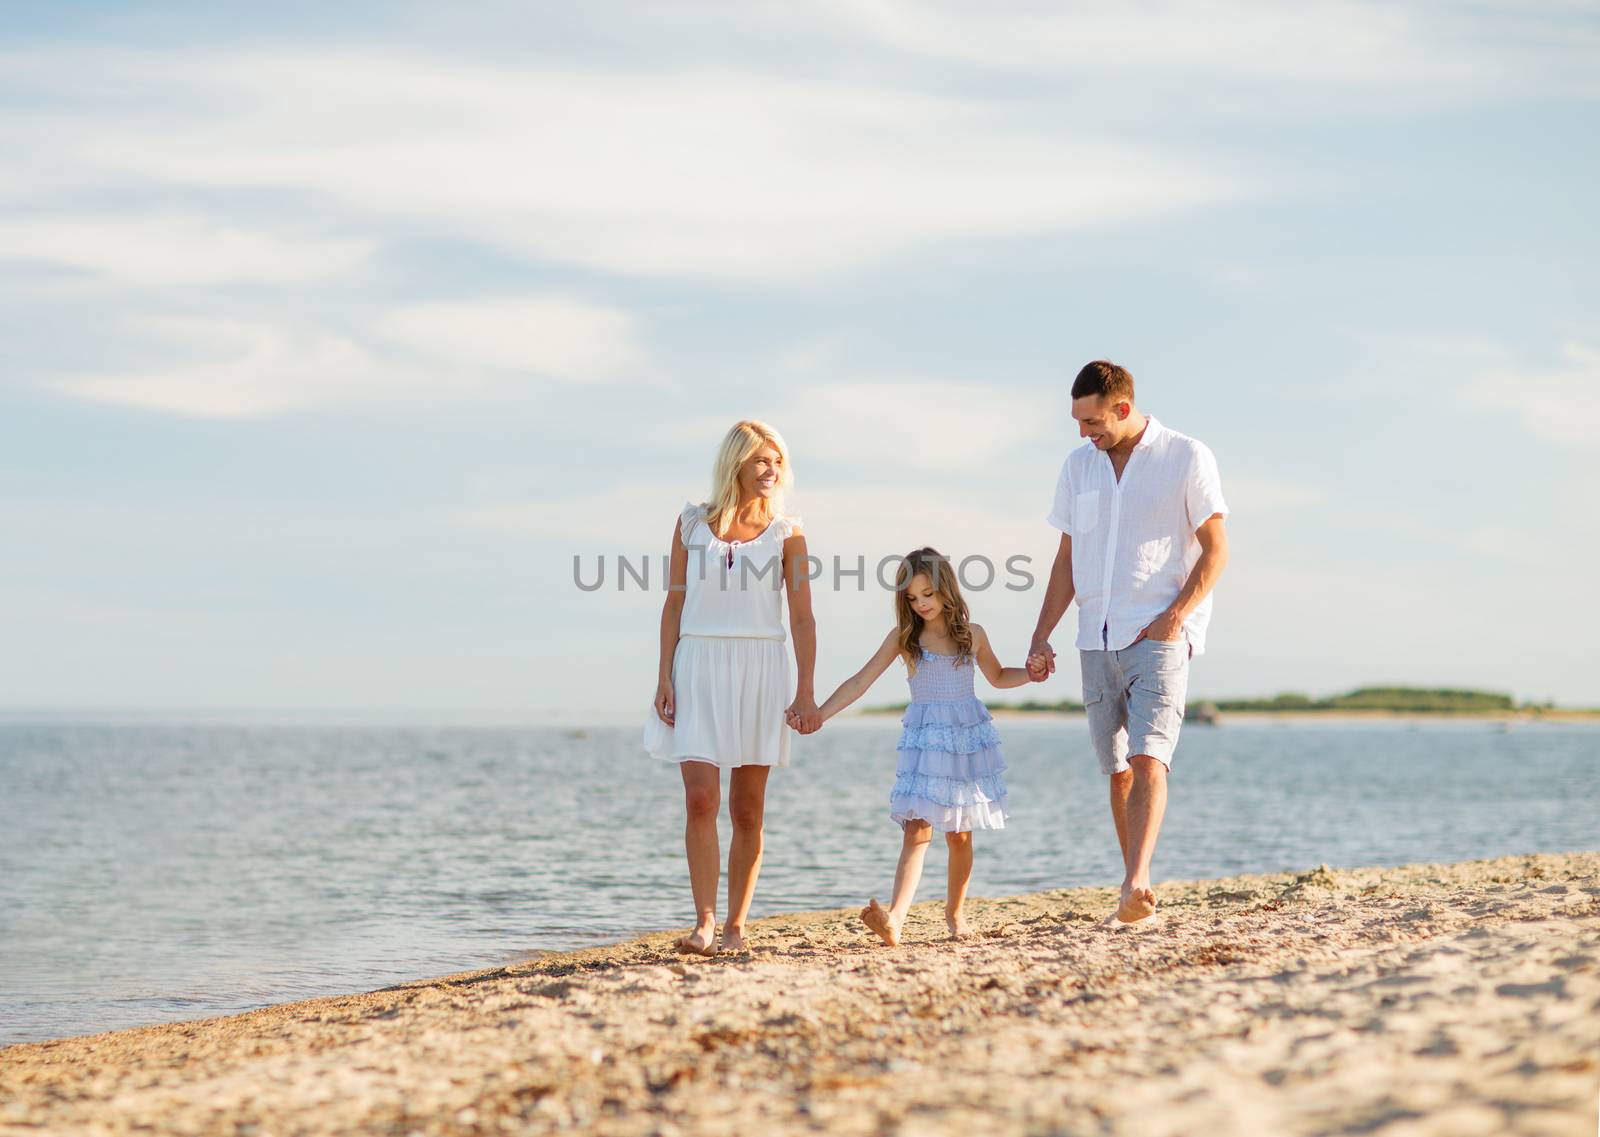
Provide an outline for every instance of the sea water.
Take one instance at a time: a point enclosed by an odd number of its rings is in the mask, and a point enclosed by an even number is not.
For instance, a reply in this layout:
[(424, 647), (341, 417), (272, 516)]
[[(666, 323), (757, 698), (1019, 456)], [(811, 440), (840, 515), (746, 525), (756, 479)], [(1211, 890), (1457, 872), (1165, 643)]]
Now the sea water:
[[(637, 725), (566, 728), (37, 723), (0, 723), (0, 1045), (228, 1013), (300, 998), (356, 991), (689, 925), (692, 910), (682, 849), (682, 791), (677, 767), (643, 755)], [(1154, 867), (1158, 880), (1341, 866), (1435, 862), (1600, 846), (1600, 727), (1583, 724), (1264, 722), (1186, 728), (1172, 773), (1169, 809)], [(885, 814), (899, 729), (896, 715), (860, 715), (793, 742), (792, 766), (770, 773), (765, 853), (752, 916), (857, 904), (889, 893), (901, 835)], [(1005, 831), (977, 835), (973, 896), (1119, 882), (1121, 869), (1105, 797), (1081, 717), (1001, 717), (1011, 814)], [(943, 896), (943, 843), (935, 843), (919, 898)]]

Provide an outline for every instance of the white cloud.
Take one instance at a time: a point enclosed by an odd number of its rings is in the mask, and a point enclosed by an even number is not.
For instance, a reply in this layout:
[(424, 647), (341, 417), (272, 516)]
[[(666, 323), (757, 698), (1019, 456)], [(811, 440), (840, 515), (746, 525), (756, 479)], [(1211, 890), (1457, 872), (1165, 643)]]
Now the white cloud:
[(127, 184), (178, 190), (246, 190), (303, 195), (357, 212), (375, 226), (410, 225), (438, 237), (466, 237), (505, 250), (615, 273), (785, 282), (868, 261), (931, 241), (1034, 234), (1183, 208), (1263, 191), (1260, 180), (1157, 154), (1068, 118), (1029, 123), (1009, 101), (922, 95), (821, 80), (798, 81), (747, 73), (654, 74), (581, 72), (463, 63), (414, 55), (242, 53), (201, 58), (109, 53), (56, 59), (56, 69), (24, 68), (45, 103), (63, 75), (92, 70), (103, 82), (133, 84), (142, 96), (111, 111), (99, 102), (31, 112), (13, 107), (0, 135), (41, 194)]
[(139, 370), (62, 377), (44, 381), (44, 386), (74, 398), (197, 417), (220, 418), (255, 418), (324, 404), (358, 401), (392, 393), (410, 377), (402, 369), (385, 365), (359, 343), (338, 334), (260, 321), (184, 317), (146, 318), (130, 322), (133, 333), (159, 341), (174, 359), (171, 364)]
[(1585, 344), (1572, 343), (1562, 349), (1568, 366), (1553, 370), (1522, 370), (1509, 367), (1480, 376), (1467, 387), (1467, 402), (1478, 410), (1496, 410), (1520, 417), (1526, 430), (1537, 437), (1558, 443), (1594, 447), (1600, 438), (1600, 350)]
[(523, 535), (589, 543), (602, 553), (666, 553), (670, 546), (673, 520), (682, 503), (657, 483), (626, 483), (599, 492), (553, 492), (547, 497), (487, 501), (458, 510), (451, 520), (466, 528), (506, 535)]
[[(959, 61), (1006, 72), (1031, 72), (1115, 84), (1119, 95), (1137, 101), (1153, 90), (1168, 98), (1174, 88), (1192, 91), (1196, 80), (1272, 88), (1276, 97), (1254, 109), (1269, 114), (1304, 105), (1305, 97), (1319, 88), (1340, 90), (1345, 114), (1354, 109), (1350, 96), (1365, 92), (1386, 110), (1451, 103), (1491, 94), (1594, 94), (1597, 89), (1592, 63), (1599, 40), (1592, 25), (1574, 21), (1571, 5), (1529, 4), (1492, 7), (1315, 0), (1285, 6), (1272, 0), (1163, 0), (1133, 6), (1108, 0), (1070, 5), (1005, 2), (979, 6), (888, 0), (836, 0), (827, 6), (832, 17), (897, 50), (935, 59)], [(1215, 104), (1221, 92), (1209, 88), (1205, 102)], [(1229, 113), (1243, 109), (1240, 103), (1223, 101)]]
[[(1011, 448), (1049, 433), (1055, 406), (1023, 392), (957, 380), (901, 378), (796, 384), (777, 401), (765, 390), (758, 395), (769, 407), (753, 407), (754, 416), (770, 423), (785, 437), (799, 478), (813, 461), (866, 478), (893, 477), (906, 468), (922, 471), (980, 468)], [(670, 437), (706, 446), (708, 459), (711, 447), (732, 424), (733, 418), (702, 416), (662, 426)]]
[(1460, 549), (1475, 555), (1518, 564), (1528, 568), (1539, 570), (1546, 579), (1551, 572), (1564, 566), (1568, 561), (1570, 547), (1544, 533), (1498, 525), (1484, 525), (1466, 531), (1455, 537)]
[(123, 337), (152, 343), (165, 362), (119, 370), (44, 379), (40, 385), (72, 398), (208, 418), (258, 418), (317, 407), (471, 394), (506, 383), (513, 373), (565, 380), (603, 380), (644, 367), (647, 359), (637, 342), (633, 317), (621, 310), (560, 297), (508, 301), (427, 304), (401, 307), (375, 319), (372, 330), (388, 346), (383, 351), (364, 338), (292, 322), (243, 318), (141, 316), (122, 321)]
[(1268, 511), (1318, 505), (1331, 497), (1327, 489), (1298, 484), (1281, 479), (1229, 473), (1225, 471), (1223, 477), (1223, 488), (1228, 505), (1235, 515), (1252, 515)]
[(38, 263), (67, 269), (101, 283), (142, 287), (158, 287), (253, 282), (279, 284), (301, 284), (352, 271), (364, 263), (375, 248), (373, 241), (351, 237), (332, 238), (288, 231), (272, 231), (227, 224), (192, 215), (52, 214), (0, 218), (0, 262)]
[(643, 366), (646, 355), (638, 344), (635, 319), (626, 311), (581, 300), (559, 297), (523, 297), (515, 298), (411, 305), (389, 312), (376, 323), (376, 330), (385, 338), (446, 364), (494, 369), (576, 381), (608, 379), (629, 374)]

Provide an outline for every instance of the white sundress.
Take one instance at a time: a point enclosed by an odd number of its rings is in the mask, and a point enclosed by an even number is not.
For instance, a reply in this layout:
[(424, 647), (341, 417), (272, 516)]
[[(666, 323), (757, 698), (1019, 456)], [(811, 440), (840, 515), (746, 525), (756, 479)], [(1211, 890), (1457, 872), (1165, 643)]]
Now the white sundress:
[(690, 552), (679, 640), (673, 657), (674, 726), (668, 726), (650, 709), (643, 733), (643, 747), (653, 757), (667, 761), (702, 761), (721, 766), (759, 765), (787, 767), (790, 742), (784, 712), (794, 695), (784, 620), (783, 544), (800, 524), (800, 518), (777, 517), (761, 535), (749, 541), (725, 541), (714, 536), (700, 507), (691, 502), (680, 513), (679, 530)]

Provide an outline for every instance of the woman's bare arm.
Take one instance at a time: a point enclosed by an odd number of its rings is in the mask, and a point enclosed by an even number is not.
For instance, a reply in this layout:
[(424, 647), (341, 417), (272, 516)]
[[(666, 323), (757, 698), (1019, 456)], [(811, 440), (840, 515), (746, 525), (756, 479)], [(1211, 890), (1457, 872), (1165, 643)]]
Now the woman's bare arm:
[(796, 528), (783, 544), (784, 574), (789, 594), (789, 616), (797, 669), (796, 695), (786, 715), (792, 714), (795, 725), (802, 733), (808, 733), (820, 727), (822, 721), (815, 703), (816, 622), (813, 614), (809, 581), (807, 545), (802, 531)]
[(681, 534), (681, 521), (675, 521), (674, 525), (668, 573), (668, 587), (663, 606), (660, 625), (658, 684), (654, 705), (658, 717), (667, 725), (673, 725), (675, 714), (675, 694), (672, 681), (673, 664), (676, 646), (680, 637), (680, 627), (686, 587), (688, 553)]

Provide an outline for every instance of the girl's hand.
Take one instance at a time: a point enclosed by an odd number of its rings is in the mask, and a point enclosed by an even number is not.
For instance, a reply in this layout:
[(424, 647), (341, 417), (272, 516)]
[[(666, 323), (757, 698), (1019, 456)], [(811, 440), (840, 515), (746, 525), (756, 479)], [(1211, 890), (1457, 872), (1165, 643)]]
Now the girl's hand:
[(673, 686), (670, 680), (660, 680), (658, 685), (654, 701), (654, 710), (662, 722), (669, 726), (674, 726), (675, 702)]
[(797, 697), (785, 713), (787, 721), (802, 734), (810, 734), (820, 729), (822, 722), (821, 714), (813, 699)]

